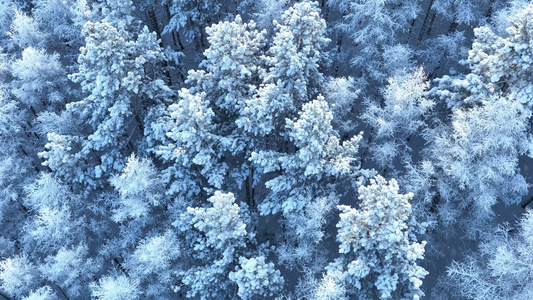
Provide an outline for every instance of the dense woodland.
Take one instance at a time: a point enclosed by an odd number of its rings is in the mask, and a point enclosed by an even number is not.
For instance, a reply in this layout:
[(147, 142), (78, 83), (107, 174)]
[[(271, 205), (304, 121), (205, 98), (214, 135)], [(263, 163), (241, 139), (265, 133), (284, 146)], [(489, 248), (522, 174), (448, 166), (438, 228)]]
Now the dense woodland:
[(533, 212), (528, 209), (533, 170), (533, 2), (517, 0), (322, 0), (318, 2), (283, 0), (0, 0), (0, 299), (50, 300), (55, 299), (461, 299), (533, 299)]

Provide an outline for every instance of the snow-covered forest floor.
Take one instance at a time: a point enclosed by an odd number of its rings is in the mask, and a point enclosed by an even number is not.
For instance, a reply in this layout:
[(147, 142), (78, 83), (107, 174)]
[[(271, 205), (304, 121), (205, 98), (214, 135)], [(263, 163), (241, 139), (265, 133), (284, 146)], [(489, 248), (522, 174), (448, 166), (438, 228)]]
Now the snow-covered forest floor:
[(533, 198), (533, 2), (524, 0), (227, 0), (0, 0), (0, 299), (359, 299), (533, 299), (533, 214), (528, 206)]

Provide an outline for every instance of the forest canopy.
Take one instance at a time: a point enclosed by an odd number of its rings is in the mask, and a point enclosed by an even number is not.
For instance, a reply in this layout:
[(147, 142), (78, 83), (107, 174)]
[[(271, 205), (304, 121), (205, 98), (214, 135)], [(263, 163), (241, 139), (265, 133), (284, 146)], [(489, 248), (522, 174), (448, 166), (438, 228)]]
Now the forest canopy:
[(532, 212), (533, 140), (533, 2), (525, 0), (157, 0), (0, 0), (0, 299), (50, 300), (55, 299), (444, 299), (533, 299)]

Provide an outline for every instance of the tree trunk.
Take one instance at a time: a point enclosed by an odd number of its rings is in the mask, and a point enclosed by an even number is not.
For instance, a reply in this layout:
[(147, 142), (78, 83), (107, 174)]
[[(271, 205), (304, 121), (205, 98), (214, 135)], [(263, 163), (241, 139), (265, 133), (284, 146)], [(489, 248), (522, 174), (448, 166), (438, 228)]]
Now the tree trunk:
[(66, 294), (60, 286), (54, 282), (53, 281), (54, 286), (59, 290), (64, 297), (65, 299), (69, 300), (68, 296)]
[(419, 34), (418, 41), (418, 43), (420, 43), (423, 37), (424, 29), (429, 19), (429, 17), (431, 12), (431, 8), (433, 4), (434, 0), (430, 0), (432, 1), (430, 2), (427, 10), (425, 15), (421, 30)]
[(129, 278), (129, 275), (125, 269), (116, 257), (113, 258), (113, 259), (116, 264), (117, 264), (119, 268), (125, 276)]
[(487, 10), (486, 17), (488, 19), (490, 19), (492, 15), (493, 11), (493, 5), (495, 0), (490, 0), (489, 5), (488, 12)]
[(429, 23), (427, 31), (426, 30), (426, 35), (430, 35), (434, 21), (436, 17), (436, 13), (435, 11), (432, 15), (431, 20), (430, 18), (430, 23)]
[[(341, 33), (340, 36), (337, 37), (336, 45), (337, 47), (337, 56), (338, 58), (341, 52), (342, 44), (342, 40), (343, 36)], [(338, 60), (334, 71), (335, 77), (339, 76), (338, 75), (339, 67), (339, 62)]]
[(247, 203), (251, 209), (255, 208), (255, 198), (254, 179), (254, 170), (253, 166), (251, 166), (251, 170), (249, 176), (246, 178), (245, 183), (246, 195), (247, 199)]

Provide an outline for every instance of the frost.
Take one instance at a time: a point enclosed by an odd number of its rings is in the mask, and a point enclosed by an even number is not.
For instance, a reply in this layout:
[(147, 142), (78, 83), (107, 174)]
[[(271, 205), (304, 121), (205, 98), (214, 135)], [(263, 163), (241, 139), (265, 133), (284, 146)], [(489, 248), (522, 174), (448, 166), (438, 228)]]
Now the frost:
[(140, 295), (140, 291), (138, 286), (138, 282), (122, 275), (116, 277), (114, 276), (106, 276), (102, 278), (97, 282), (91, 283), (92, 296), (94, 299), (103, 300), (115, 300), (130, 299), (132, 300), (139, 299)]
[(410, 194), (402, 195), (398, 193), (399, 187), (396, 180), (392, 179), (388, 182), (379, 175), (370, 180), (369, 185), (359, 187), (360, 210), (343, 205), (338, 206), (340, 210), (337, 239), (340, 243), (339, 250), (341, 257), (327, 267), (328, 274), (348, 285), (352, 285), (370, 297), (377, 296), (381, 299), (406, 298), (424, 295), (420, 288), (420, 283), (427, 273), (424, 269), (417, 265), (416, 261), (423, 258), (425, 241), (420, 243), (413, 241), (408, 225), (410, 220), (411, 208), (409, 201), (414, 195)]
[(13, 297), (20, 298), (30, 290), (30, 289), (35, 288), (38, 282), (38, 271), (30, 260), (27, 255), (17, 256), (0, 261), (0, 289)]
[(279, 270), (274, 270), (274, 263), (265, 263), (265, 257), (262, 256), (248, 259), (244, 257), (239, 257), (239, 265), (235, 268), (235, 272), (231, 272), (229, 275), (229, 279), (236, 282), (238, 286), (238, 294), (241, 299), (251, 299), (255, 296), (266, 297), (271, 297), (280, 292), (283, 286), (284, 282)]

